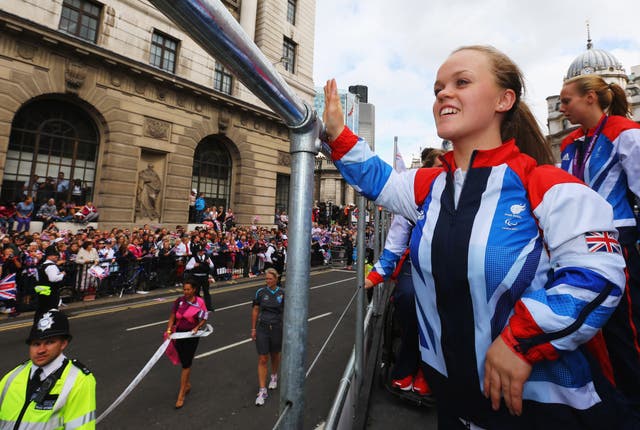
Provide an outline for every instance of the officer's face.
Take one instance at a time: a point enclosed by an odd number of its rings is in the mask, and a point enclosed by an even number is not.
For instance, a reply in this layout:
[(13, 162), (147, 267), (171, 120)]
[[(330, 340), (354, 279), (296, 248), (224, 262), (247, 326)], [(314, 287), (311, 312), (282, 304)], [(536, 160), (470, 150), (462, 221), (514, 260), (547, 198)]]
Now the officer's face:
[(41, 367), (47, 365), (60, 355), (68, 345), (69, 341), (66, 339), (59, 337), (53, 337), (41, 340), (33, 340), (30, 344), (29, 348), (30, 358), (34, 365)]

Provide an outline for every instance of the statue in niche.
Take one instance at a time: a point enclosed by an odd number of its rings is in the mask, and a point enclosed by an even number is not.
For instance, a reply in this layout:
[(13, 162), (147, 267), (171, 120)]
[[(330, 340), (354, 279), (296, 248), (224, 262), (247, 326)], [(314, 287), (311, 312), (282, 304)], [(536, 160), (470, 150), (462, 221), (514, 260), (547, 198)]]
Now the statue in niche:
[(160, 220), (160, 215), (157, 209), (158, 198), (161, 191), (162, 183), (159, 175), (155, 172), (153, 164), (148, 164), (147, 168), (139, 172), (136, 205), (139, 217), (143, 218), (156, 219)]

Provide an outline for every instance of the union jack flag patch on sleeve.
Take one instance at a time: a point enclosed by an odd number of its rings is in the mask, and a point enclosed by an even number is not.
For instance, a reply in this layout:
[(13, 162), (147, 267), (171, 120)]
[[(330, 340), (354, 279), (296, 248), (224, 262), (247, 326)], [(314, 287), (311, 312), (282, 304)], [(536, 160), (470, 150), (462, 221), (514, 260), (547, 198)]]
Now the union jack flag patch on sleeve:
[(589, 252), (606, 252), (611, 253), (622, 254), (621, 246), (615, 236), (607, 232), (588, 232), (584, 235)]

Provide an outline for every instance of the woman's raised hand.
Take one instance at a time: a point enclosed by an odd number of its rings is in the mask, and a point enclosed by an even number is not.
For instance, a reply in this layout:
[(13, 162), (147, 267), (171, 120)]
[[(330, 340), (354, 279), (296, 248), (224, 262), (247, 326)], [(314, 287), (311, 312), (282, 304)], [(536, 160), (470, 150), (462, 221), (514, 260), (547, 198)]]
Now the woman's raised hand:
[(335, 78), (330, 80), (328, 80), (324, 88), (325, 104), (325, 108), (323, 114), (323, 120), (326, 130), (327, 137), (329, 142), (334, 141), (342, 132), (345, 126), (344, 121), (344, 116), (337, 85)]

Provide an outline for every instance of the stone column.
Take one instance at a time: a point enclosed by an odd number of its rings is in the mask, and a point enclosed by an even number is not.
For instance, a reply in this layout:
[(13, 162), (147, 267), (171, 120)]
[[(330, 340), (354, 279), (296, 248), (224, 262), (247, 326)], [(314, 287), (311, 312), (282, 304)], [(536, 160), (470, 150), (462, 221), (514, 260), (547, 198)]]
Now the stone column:
[(255, 33), (257, 13), (257, 0), (242, 0), (241, 4), (240, 17), (240, 24), (247, 34), (252, 41), (253, 41), (255, 37)]

